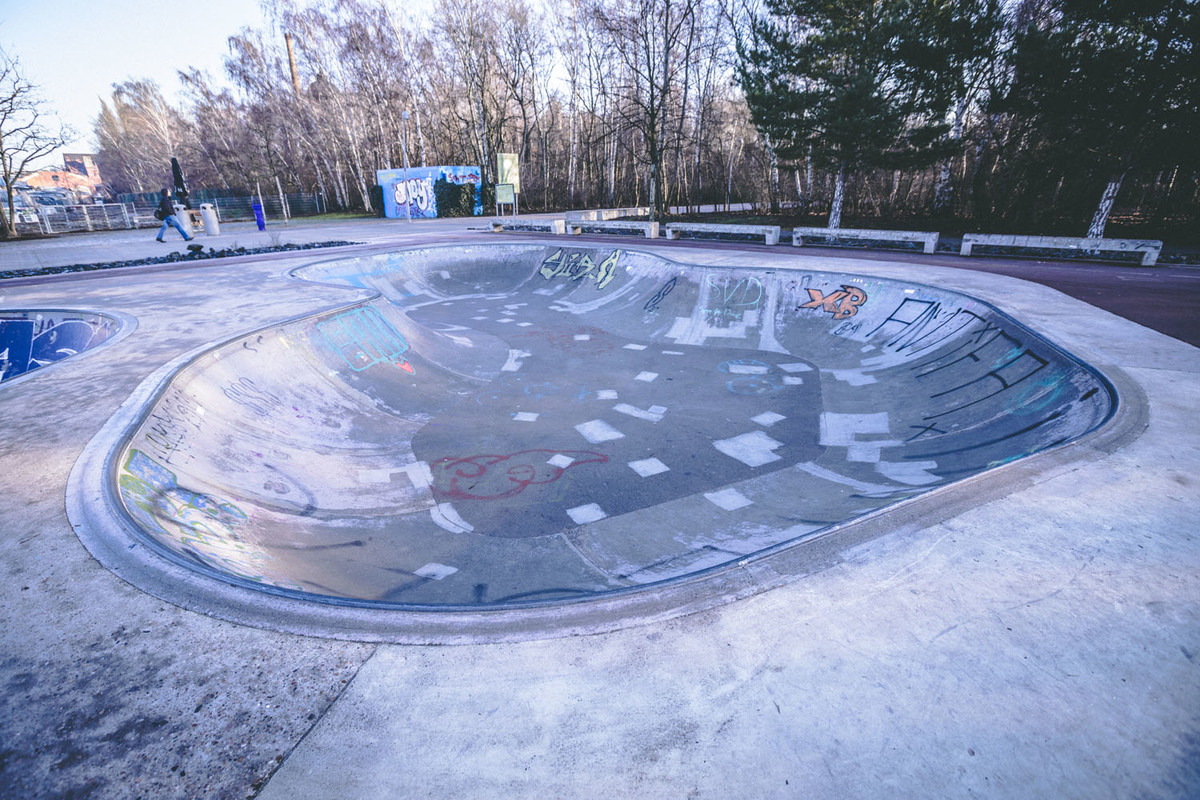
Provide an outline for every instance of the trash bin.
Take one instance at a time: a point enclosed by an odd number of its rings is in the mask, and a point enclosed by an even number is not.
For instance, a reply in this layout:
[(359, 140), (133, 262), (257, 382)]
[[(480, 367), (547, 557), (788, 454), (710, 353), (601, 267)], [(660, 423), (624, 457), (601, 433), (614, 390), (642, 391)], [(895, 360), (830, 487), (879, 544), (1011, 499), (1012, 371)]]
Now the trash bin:
[(175, 209), (175, 216), (177, 220), (186, 232), (188, 238), (194, 237), (194, 232), (188, 212), (187, 208), (183, 205), (179, 203), (174, 203), (173, 206)]
[(207, 235), (214, 236), (219, 235), (220, 231), (219, 226), (219, 221), (214, 206), (211, 204), (205, 203), (200, 205), (200, 212), (204, 230)]
[(265, 220), (263, 211), (263, 207), (259, 202), (254, 202), (252, 206), (258, 230), (261, 231), (265, 231)]

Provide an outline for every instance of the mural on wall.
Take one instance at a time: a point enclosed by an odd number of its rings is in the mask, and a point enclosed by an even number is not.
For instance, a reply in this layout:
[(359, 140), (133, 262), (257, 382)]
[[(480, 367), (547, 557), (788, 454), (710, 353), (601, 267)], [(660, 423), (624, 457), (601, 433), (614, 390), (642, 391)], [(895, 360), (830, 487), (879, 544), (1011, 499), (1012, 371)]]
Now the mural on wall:
[(483, 214), (481, 186), (482, 180), (480, 167), (474, 166), (433, 166), (429, 167), (412, 167), (407, 170), (399, 169), (377, 170), (377, 183), (383, 188), (384, 211), (387, 218), (407, 218), (405, 205), (408, 205), (412, 218), (434, 218), (438, 216), (434, 185), (439, 178), (454, 184), (475, 184), (475, 203), (474, 214), (478, 216)]
[(316, 328), (327, 345), (342, 358), (353, 371), (360, 372), (377, 363), (389, 363), (409, 373), (414, 373), (414, 366), (401, 356), (410, 349), (407, 341), (375, 308), (367, 306), (344, 312), (317, 324)]
[(237, 531), (249, 520), (247, 514), (233, 503), (211, 495), (192, 491), (179, 485), (176, 474), (138, 449), (130, 449), (127, 454), (119, 479), (119, 487), (126, 510), (147, 530), (158, 535), (158, 539), (182, 556), (221, 571), (254, 581), (290, 588), (301, 588), (297, 583), (275, 575), (269, 570), (270, 556)]
[(35, 369), (49, 365), (101, 344), (120, 330), (120, 323), (116, 320), (102, 315), (63, 311), (8, 311), (0, 313), (0, 381), (6, 381)]

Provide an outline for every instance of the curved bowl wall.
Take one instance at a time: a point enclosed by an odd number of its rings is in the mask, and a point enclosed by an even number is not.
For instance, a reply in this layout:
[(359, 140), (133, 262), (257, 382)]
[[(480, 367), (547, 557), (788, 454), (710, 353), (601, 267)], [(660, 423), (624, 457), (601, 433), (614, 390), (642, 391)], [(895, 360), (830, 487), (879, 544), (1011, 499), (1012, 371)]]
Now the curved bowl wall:
[(302, 278), (377, 289), (378, 299), (256, 332), (197, 358), (166, 385), (111, 465), (122, 503), (142, 539), (173, 560), (228, 582), (327, 603), (420, 610), (498, 608), (591, 600), (681, 580), (805, 541), (886, 506), (1083, 436), (1109, 418), (1117, 401), (1105, 378), (984, 302), (927, 286), (843, 274), (683, 266), (649, 254), (621, 249), (517, 245), (426, 249), (320, 264), (297, 271)]

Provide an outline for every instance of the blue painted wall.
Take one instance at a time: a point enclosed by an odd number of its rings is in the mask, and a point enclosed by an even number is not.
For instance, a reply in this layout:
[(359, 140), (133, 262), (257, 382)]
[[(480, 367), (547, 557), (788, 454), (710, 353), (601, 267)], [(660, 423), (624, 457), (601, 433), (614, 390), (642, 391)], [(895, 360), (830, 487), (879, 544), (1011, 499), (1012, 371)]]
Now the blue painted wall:
[(478, 166), (434, 166), (430, 167), (414, 167), (407, 170), (407, 183), (404, 169), (377, 170), (377, 182), (383, 190), (385, 216), (389, 218), (406, 218), (405, 203), (409, 205), (412, 218), (437, 218), (437, 207), (433, 184), (441, 177), (453, 184), (473, 183), (475, 187), (475, 215), (482, 215), (481, 170)]

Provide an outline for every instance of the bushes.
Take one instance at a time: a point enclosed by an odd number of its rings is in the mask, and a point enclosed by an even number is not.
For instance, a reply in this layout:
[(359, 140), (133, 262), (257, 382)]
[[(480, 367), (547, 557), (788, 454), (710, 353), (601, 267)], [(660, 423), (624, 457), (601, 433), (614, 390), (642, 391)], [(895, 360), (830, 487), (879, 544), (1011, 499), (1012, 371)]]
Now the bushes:
[(444, 178), (438, 178), (434, 184), (434, 191), (437, 209), (438, 217), (457, 217), (470, 216), (474, 215), (476, 185), (472, 183), (457, 184), (449, 182)]

